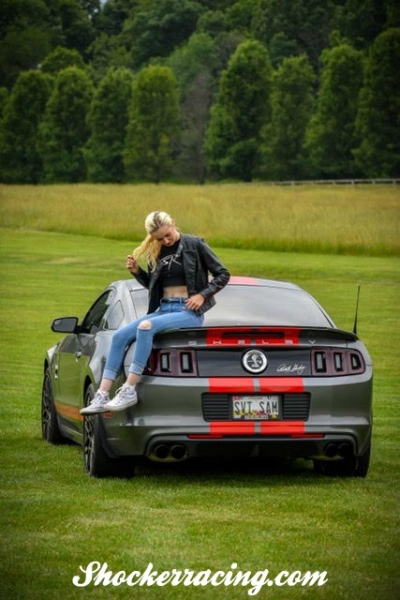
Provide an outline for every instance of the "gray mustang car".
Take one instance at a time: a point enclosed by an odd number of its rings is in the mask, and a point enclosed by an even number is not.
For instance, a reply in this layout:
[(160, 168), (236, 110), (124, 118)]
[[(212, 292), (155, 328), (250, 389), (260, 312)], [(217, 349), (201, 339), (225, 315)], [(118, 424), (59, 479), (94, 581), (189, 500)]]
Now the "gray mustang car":
[[(87, 473), (97, 477), (132, 475), (138, 457), (147, 457), (153, 461), (165, 462), (182, 461), (195, 457), (214, 457), (310, 459), (319, 473), (337, 476), (367, 476), (371, 452), (373, 367), (370, 355), (355, 333), (338, 329), (322, 307), (306, 291), (291, 283), (243, 277), (232, 277), (229, 283), (217, 296), (217, 306), (207, 313), (203, 328), (170, 330), (155, 337), (151, 356), (138, 388), (139, 404), (124, 411), (86, 417), (80, 416), (80, 409), (90, 402), (99, 383), (114, 331), (147, 312), (147, 291), (133, 279), (114, 282), (99, 295), (80, 324), (77, 317), (58, 318), (53, 321), (52, 330), (65, 336), (45, 353), (42, 399), (42, 431), (44, 439), (56, 445), (71, 440), (83, 446), (84, 466)], [(132, 347), (127, 352), (124, 370), (128, 369)], [(116, 388), (124, 381), (126, 374), (121, 372)]]

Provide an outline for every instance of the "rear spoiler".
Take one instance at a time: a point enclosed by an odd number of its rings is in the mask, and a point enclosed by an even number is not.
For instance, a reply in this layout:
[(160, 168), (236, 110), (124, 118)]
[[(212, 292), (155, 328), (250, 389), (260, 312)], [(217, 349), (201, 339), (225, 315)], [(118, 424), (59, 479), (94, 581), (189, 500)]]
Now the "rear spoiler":
[(226, 326), (228, 327), (204, 327), (198, 328), (169, 330), (156, 335), (153, 342), (153, 348), (162, 348), (166, 346), (203, 348), (264, 346), (269, 347), (301, 347), (326, 346), (339, 343), (344, 345), (358, 341), (357, 335), (353, 332), (331, 328), (307, 328), (287, 326), (257, 327), (242, 326), (238, 327)]

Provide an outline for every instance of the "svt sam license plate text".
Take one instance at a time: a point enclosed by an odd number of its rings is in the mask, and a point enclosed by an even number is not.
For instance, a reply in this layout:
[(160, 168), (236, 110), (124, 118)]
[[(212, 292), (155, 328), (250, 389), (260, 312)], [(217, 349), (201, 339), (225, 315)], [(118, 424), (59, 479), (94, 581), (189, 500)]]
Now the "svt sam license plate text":
[(247, 396), (240, 395), (232, 396), (232, 413), (233, 419), (254, 420), (262, 420), (279, 419), (281, 412), (281, 397), (277, 395)]

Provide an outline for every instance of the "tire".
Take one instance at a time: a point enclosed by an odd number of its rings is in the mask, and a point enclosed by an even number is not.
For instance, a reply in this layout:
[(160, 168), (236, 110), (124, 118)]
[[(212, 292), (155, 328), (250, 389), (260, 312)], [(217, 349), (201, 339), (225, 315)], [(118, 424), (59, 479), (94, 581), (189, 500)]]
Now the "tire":
[(326, 461), (314, 460), (314, 469), (317, 473), (332, 477), (359, 477), (366, 478), (369, 469), (371, 450), (371, 441), (370, 438), (363, 453), (360, 457), (353, 456), (334, 461)]
[(67, 443), (67, 441), (62, 434), (59, 427), (56, 409), (54, 403), (54, 397), (53, 393), (50, 369), (47, 366), (44, 376), (42, 390), (41, 415), (42, 436), (44, 440), (55, 445), (59, 445)]
[(357, 463), (355, 469), (354, 476), (359, 477), (365, 478), (367, 476), (369, 468), (371, 455), (371, 439), (369, 439), (368, 443), (362, 455), (357, 458)]
[[(85, 472), (89, 475), (96, 478), (117, 477), (132, 477), (134, 473), (134, 458), (111, 458), (103, 446), (104, 432), (100, 415), (84, 416), (83, 445), (83, 459)], [(88, 405), (94, 396), (94, 389), (91, 383), (86, 391), (85, 398), (85, 406)]]

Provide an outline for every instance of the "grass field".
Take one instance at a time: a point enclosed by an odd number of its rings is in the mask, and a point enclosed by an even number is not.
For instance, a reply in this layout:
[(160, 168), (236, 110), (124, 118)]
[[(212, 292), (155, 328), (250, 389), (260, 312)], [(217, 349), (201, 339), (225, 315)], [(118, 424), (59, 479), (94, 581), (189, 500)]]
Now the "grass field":
[[(310, 464), (300, 461), (280, 467), (225, 464), (182, 465), (169, 468), (143, 464), (139, 475), (131, 480), (95, 480), (84, 475), (80, 449), (74, 446), (54, 447), (40, 440), (40, 399), (44, 350), (59, 338), (48, 329), (53, 317), (76, 314), (81, 317), (85, 308), (110, 281), (126, 277), (125, 256), (142, 233), (130, 236), (124, 201), (137, 190), (120, 188), (112, 200), (101, 186), (65, 186), (63, 203), (54, 188), (1, 187), (1, 285), (0, 306), (2, 318), (1, 383), (3, 395), (0, 438), (1, 448), (0, 597), (12, 600), (94, 599), (201, 600), (248, 597), (249, 587), (182, 587), (74, 586), (71, 579), (92, 561), (106, 562), (112, 571), (144, 571), (150, 562), (158, 572), (175, 569), (228, 571), (234, 562), (242, 572), (269, 569), (272, 577), (282, 571), (327, 571), (328, 582), (322, 587), (264, 587), (256, 597), (283, 600), (307, 599), (340, 600), (392, 600), (399, 588), (399, 443), (400, 439), (399, 328), (398, 304), (400, 277), (395, 235), (399, 199), (378, 188), (375, 203), (369, 198), (369, 224), (355, 231), (358, 239), (368, 230), (368, 241), (359, 242), (356, 254), (330, 254), (302, 252), (300, 238), (298, 251), (274, 252), (280, 233), (268, 230), (272, 250), (239, 249), (240, 235), (231, 249), (228, 243), (216, 250), (232, 272), (290, 280), (308, 289), (324, 306), (340, 327), (352, 329), (357, 285), (361, 284), (359, 334), (373, 355), (375, 373), (373, 456), (367, 479), (327, 479), (314, 473)], [(199, 199), (198, 226), (189, 187), (185, 189), (187, 204), (177, 204), (181, 187), (152, 188), (154, 197), (132, 209), (141, 217), (154, 208), (160, 191), (161, 207), (170, 210), (184, 230), (217, 239), (222, 236), (201, 220), (207, 212)], [(340, 201), (336, 209), (330, 195), (329, 214), (337, 214), (335, 222), (340, 247), (347, 244), (349, 213)], [(284, 231), (303, 231), (308, 215), (305, 189), (302, 206)], [(227, 212), (230, 216), (242, 191), (250, 198), (252, 186), (231, 186), (236, 198)], [(13, 200), (25, 194), (32, 202), (30, 218)], [(111, 217), (104, 208), (105, 196), (115, 212), (116, 234), (111, 238)], [(91, 198), (91, 210), (77, 202), (63, 208), (71, 197)], [(370, 249), (383, 246), (387, 238), (389, 250), (370, 256)], [(300, 190), (285, 190), (288, 207)], [(314, 230), (323, 231), (323, 223), (314, 219)], [(253, 236), (260, 236), (261, 216)], [(245, 231), (248, 226), (243, 212), (241, 218)], [(217, 194), (211, 186), (202, 193)], [(96, 194), (99, 211), (93, 210)], [(321, 204), (325, 191), (319, 190)], [(48, 203), (47, 192), (55, 201)], [(86, 222), (80, 222), (86, 209)]]
[(399, 186), (388, 185), (352, 186), (323, 186), (303, 185), (290, 188), (260, 184), (233, 184), (198, 186), (178, 185), (80, 185), (12, 186), (0, 185), (0, 221), (5, 227), (34, 229), (89, 235), (133, 241), (142, 239), (144, 218), (151, 210), (165, 210), (173, 216), (182, 230), (204, 236), (212, 246), (222, 247), (285, 251), (324, 252), (378, 255), (400, 255), (399, 221), (400, 217)]

